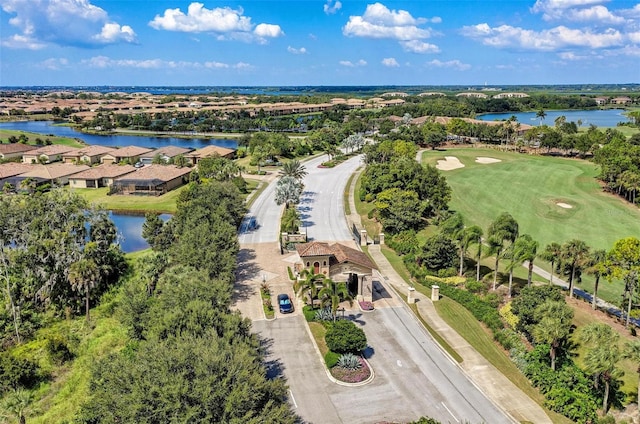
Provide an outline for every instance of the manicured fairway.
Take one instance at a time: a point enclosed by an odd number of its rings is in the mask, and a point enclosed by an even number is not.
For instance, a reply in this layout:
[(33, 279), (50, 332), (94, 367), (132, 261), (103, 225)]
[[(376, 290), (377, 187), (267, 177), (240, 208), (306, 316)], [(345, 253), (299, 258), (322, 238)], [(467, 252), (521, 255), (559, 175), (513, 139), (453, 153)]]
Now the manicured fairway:
[[(584, 240), (590, 247), (609, 250), (618, 239), (630, 236), (640, 237), (640, 210), (616, 197), (603, 192), (594, 176), (598, 173), (597, 166), (587, 161), (521, 154), (496, 150), (467, 148), (424, 152), (423, 163), (435, 164), (446, 156), (455, 156), (464, 164), (464, 168), (443, 172), (453, 190), (451, 209), (461, 212), (467, 225), (478, 224), (486, 231), (489, 225), (501, 212), (506, 211), (513, 215), (520, 225), (520, 232), (529, 234), (543, 246), (551, 242), (562, 243), (574, 238)], [(477, 157), (486, 157), (501, 159), (500, 163), (480, 164), (475, 162)], [(557, 204), (568, 204), (572, 208), (563, 208)]]

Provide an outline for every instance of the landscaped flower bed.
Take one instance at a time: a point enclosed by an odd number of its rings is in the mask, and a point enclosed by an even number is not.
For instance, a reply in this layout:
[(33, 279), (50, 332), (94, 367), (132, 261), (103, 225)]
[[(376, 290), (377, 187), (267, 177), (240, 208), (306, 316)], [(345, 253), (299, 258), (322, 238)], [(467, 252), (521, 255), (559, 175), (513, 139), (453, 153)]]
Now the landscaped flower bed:
[(359, 301), (359, 305), (361, 310), (365, 311), (369, 311), (374, 310), (374, 306), (372, 302), (366, 301)]
[(350, 370), (339, 366), (335, 366), (330, 369), (330, 371), (333, 377), (340, 381), (348, 383), (359, 383), (364, 381), (368, 379), (371, 375), (371, 371), (368, 366), (366, 361), (360, 357), (359, 359), (361, 366), (359, 369), (354, 370)]

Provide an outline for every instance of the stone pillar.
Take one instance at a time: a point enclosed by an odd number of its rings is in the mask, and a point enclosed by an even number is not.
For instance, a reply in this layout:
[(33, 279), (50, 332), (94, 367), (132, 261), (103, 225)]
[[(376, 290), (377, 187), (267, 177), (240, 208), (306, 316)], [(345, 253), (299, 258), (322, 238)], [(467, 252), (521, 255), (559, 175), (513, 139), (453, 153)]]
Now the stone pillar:
[(434, 301), (438, 301), (439, 299), (439, 286), (437, 285), (432, 285), (431, 300)]
[(385, 236), (382, 232), (379, 236), (379, 243), (380, 245), (384, 245), (385, 243)]
[(416, 302), (415, 295), (415, 288), (410, 286), (408, 289), (407, 298), (407, 303), (412, 304)]
[(361, 235), (360, 241), (360, 245), (363, 246), (367, 246), (368, 242), (367, 237), (367, 231), (363, 229), (363, 230), (360, 231), (360, 237)]

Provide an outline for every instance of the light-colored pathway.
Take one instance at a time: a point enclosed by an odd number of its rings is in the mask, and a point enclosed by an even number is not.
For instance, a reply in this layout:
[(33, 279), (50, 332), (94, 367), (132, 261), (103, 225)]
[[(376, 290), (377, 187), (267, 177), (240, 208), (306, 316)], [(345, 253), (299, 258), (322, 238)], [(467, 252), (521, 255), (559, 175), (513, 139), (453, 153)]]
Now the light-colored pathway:
[[(414, 291), (420, 314), (425, 321), (440, 334), (463, 359), (460, 366), (480, 389), (501, 408), (506, 411), (518, 421), (529, 421), (537, 424), (552, 423), (542, 408), (516, 386), (491, 364), (441, 318), (436, 311), (432, 301), (426, 296)], [(381, 253), (379, 245), (370, 245), (368, 249), (369, 253), (378, 266), (387, 283), (397, 290), (406, 293), (409, 286), (393, 268), (385, 256)]]

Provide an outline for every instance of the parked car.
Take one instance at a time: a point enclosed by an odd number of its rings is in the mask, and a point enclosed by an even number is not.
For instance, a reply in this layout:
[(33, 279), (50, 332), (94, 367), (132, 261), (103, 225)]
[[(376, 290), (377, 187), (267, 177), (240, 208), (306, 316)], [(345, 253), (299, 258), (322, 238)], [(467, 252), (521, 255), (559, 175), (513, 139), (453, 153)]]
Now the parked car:
[(279, 311), (284, 314), (293, 312), (294, 308), (290, 298), (288, 294), (279, 294), (277, 297), (279, 307)]

